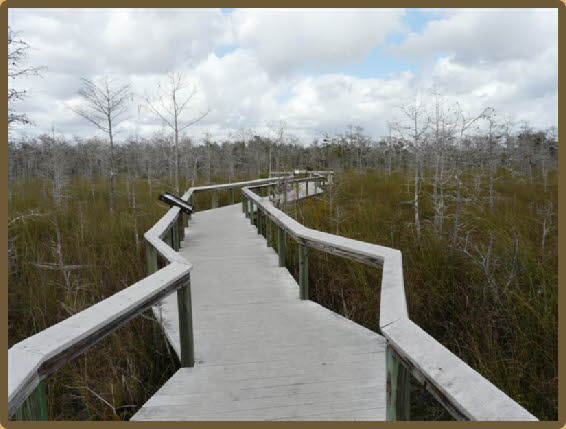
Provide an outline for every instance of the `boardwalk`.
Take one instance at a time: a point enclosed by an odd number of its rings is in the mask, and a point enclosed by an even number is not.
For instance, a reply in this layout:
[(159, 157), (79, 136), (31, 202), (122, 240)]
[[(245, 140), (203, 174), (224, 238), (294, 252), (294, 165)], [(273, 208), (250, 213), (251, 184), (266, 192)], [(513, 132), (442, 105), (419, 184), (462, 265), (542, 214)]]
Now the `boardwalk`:
[[(190, 202), (195, 192), (210, 193), (212, 207), (217, 205), (217, 191), (241, 189), (245, 216), (241, 204), (196, 213), (186, 229), (187, 217), (174, 206), (145, 233), (148, 276), (108, 298), (12, 346), (8, 352), (8, 413), (20, 420), (47, 420), (46, 377), (146, 310), (153, 308), (183, 366), (134, 416), (136, 420), (410, 420), (410, 376), (419, 381), (452, 416), (460, 420), (538, 420), (534, 416), (438, 342), (409, 318), (404, 288), (402, 254), (400, 250), (355, 240), (307, 228), (271, 204), (265, 195), (281, 189), (281, 180), (273, 178), (190, 188), (182, 198)], [(381, 269), (379, 325), (383, 337), (308, 301), (308, 248)], [(298, 198), (307, 195), (305, 182), (310, 182), (308, 195), (324, 192), (320, 184), (324, 178), (318, 174), (311, 178), (291, 180), (285, 200), (297, 199), (296, 188), (300, 187)], [(298, 244), (299, 286), (284, 267), (286, 236)], [(269, 226), (275, 229), (280, 249), (279, 258), (259, 234)], [(328, 172), (328, 184), (332, 183), (332, 172)], [(258, 230), (249, 223), (256, 220)]]
[[(139, 411), (131, 420), (385, 420), (385, 338), (310, 301), (301, 301), (297, 284), (286, 268), (279, 268), (276, 254), (244, 216), (240, 204), (196, 213), (192, 216), (180, 253), (193, 263), (192, 279), (193, 319), (195, 350), (195, 367), (180, 369)], [(179, 354), (177, 299), (172, 294), (162, 303), (162, 316), (166, 334)]]

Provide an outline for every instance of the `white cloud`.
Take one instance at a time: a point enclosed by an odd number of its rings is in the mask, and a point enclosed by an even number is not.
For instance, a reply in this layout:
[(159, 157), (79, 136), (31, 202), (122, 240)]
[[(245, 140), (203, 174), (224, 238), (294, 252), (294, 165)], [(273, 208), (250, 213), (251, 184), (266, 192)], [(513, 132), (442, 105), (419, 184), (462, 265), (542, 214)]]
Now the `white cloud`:
[(439, 55), (450, 56), (458, 63), (468, 65), (522, 59), (528, 59), (544, 50), (556, 48), (558, 41), (558, 14), (556, 9), (449, 9), (442, 18), (429, 21), (422, 33), (410, 33), (400, 45), (390, 48), (389, 52), (414, 59), (429, 59)]
[(401, 19), (405, 12), (401, 9), (326, 10), (314, 9), (243, 9), (234, 11), (231, 17), (234, 42), (254, 50), (263, 66), (271, 73), (275, 74), (288, 72), (309, 62), (320, 62), (336, 64), (360, 60), (378, 45), (383, 43), (387, 34), (401, 30)]
[[(421, 61), (419, 68), (389, 75), (385, 78), (362, 78), (338, 72), (343, 65), (363, 58), (377, 47), (384, 45), (386, 36), (404, 29), (403, 10), (317, 11), (237, 10), (227, 16), (216, 10), (68, 10), (10, 9), (10, 23), (34, 49), (30, 54), (30, 63), (48, 66), (43, 79), (22, 79), (21, 85), (32, 89), (29, 98), (18, 106), (37, 122), (37, 132), (46, 132), (53, 126), (67, 134), (91, 135), (97, 132), (67, 108), (80, 86), (80, 76), (91, 78), (110, 72), (117, 81), (130, 83), (138, 97), (164, 79), (167, 71), (182, 70), (199, 91), (186, 113), (189, 119), (210, 106), (213, 110), (203, 121), (188, 130), (188, 134), (199, 138), (208, 130), (219, 139), (242, 128), (252, 128), (268, 133), (267, 123), (285, 119), (289, 131), (307, 142), (320, 131), (342, 131), (347, 124), (361, 124), (373, 137), (386, 134), (386, 121), (399, 114), (397, 107), (418, 94), (425, 94), (434, 86), (451, 102), (458, 101), (471, 115), (491, 106), (520, 120), (528, 120), (535, 126), (544, 127), (557, 124), (557, 15), (553, 10), (517, 12), (449, 10), (430, 14), (431, 20), (420, 34), (409, 34), (399, 46), (387, 49), (393, 54)], [(142, 100), (136, 97), (121, 127), (120, 138), (131, 133), (148, 134), (162, 129), (160, 121), (137, 108)], [(322, 63), (332, 64), (335, 72), (319, 75), (304, 72), (304, 65)], [(214, 52), (221, 45), (233, 45), (234, 51), (220, 57)]]

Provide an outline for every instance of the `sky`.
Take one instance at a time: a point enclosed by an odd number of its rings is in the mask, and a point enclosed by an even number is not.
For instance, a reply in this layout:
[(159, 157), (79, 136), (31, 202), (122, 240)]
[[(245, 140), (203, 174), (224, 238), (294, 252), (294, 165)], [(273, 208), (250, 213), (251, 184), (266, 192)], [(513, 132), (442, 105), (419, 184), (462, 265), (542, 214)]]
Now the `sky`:
[(17, 105), (17, 110), (28, 114), (35, 126), (19, 127), (14, 134), (31, 136), (55, 130), (66, 137), (103, 135), (70, 109), (81, 101), (77, 94), (83, 77), (96, 81), (107, 74), (116, 82), (132, 85), (133, 93), (122, 121), (116, 129), (118, 140), (137, 136), (146, 137), (166, 129), (161, 121), (142, 108), (144, 94), (151, 94), (160, 83), (164, 83), (168, 72), (183, 71), (190, 86), (198, 91), (185, 110), (184, 120), (190, 120), (210, 109), (210, 114), (184, 132), (199, 142), (207, 132), (217, 141), (237, 135), (244, 129), (258, 135), (273, 136), (280, 123), (285, 123), (285, 131), (307, 144), (325, 132), (332, 134), (344, 131), (348, 125), (362, 126), (368, 135), (377, 138), (388, 134), (387, 122), (402, 119), (401, 106), (420, 100), (429, 104), (435, 91), (444, 98), (446, 105), (458, 104), (469, 118), (489, 107), (518, 124), (525, 120), (536, 129), (558, 125), (558, 16), (557, 9), (209, 9), (9, 9), (9, 26), (32, 47), (27, 60), (30, 65), (45, 67), (41, 78), (21, 78), (15, 85), (28, 90), (28, 98)]

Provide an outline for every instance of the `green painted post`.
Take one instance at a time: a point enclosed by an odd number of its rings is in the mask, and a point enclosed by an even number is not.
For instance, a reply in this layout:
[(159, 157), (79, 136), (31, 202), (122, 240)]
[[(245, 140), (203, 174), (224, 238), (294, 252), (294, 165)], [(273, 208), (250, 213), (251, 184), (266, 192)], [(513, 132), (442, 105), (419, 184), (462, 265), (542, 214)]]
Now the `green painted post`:
[(306, 246), (299, 244), (299, 276), (300, 298), (302, 300), (308, 300), (308, 264), (308, 251)]
[(173, 242), (171, 229), (168, 229), (163, 238), (163, 241), (168, 244), (173, 248)]
[(47, 411), (46, 388), (46, 381), (42, 380), (35, 389), (21, 405), (16, 412), (15, 419), (21, 421), (48, 421)]
[(148, 241), (146, 244), (146, 253), (147, 271), (148, 275), (152, 274), (158, 270), (157, 261), (157, 252), (155, 248)]
[(217, 208), (218, 204), (217, 203), (217, 193), (216, 189), (214, 189), (211, 191), (212, 205), (212, 209)]
[(388, 342), (386, 352), (386, 421), (410, 421), (410, 373), (397, 358), (395, 353)]
[(234, 205), (235, 203), (235, 192), (233, 186), (231, 189), (230, 187), (231, 193), (231, 205)]
[(179, 212), (178, 220), (177, 222), (177, 226), (179, 233), (179, 247), (180, 249), (180, 244), (184, 239), (185, 234), (184, 233), (184, 223), (185, 225), (184, 219), (185, 213), (181, 212)]
[(190, 276), (185, 285), (177, 290), (177, 296), (179, 320), (179, 330), (181, 350), (181, 367), (194, 367), (194, 341), (192, 321), (191, 282), (190, 284)]
[(282, 227), (278, 226), (278, 246), (279, 266), (281, 267), (285, 267), (286, 265), (286, 233), (284, 229)]
[(172, 247), (175, 251), (179, 251), (179, 231), (175, 224), (176, 223), (172, 223), (170, 231), (171, 231), (172, 243)]

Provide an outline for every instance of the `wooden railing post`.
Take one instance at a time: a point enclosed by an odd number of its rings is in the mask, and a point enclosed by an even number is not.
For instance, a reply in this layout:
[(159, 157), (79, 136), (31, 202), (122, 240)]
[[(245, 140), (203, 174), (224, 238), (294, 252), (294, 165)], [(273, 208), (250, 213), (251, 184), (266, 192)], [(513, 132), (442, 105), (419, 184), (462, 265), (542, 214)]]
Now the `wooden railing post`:
[(172, 239), (171, 246), (175, 251), (179, 251), (179, 230), (176, 226), (174, 222), (171, 226), (170, 231)]
[(278, 246), (279, 266), (281, 267), (285, 267), (286, 265), (286, 237), (285, 239), (286, 234), (285, 230), (282, 227), (278, 226)]
[(196, 212), (196, 205), (194, 195), (194, 191), (189, 198), (189, 203), (193, 208), (193, 212)]
[(179, 212), (179, 218), (178, 216), (177, 226), (179, 234), (179, 247), (180, 249), (180, 244), (184, 239), (184, 234), (185, 226), (184, 228), (185, 220), (184, 222), (185, 213), (183, 212)]
[(262, 233), (262, 214), (259, 205), (257, 207), (257, 228), (257, 232), (260, 236)]
[(216, 208), (217, 208), (217, 193), (216, 189), (213, 189), (211, 192), (212, 203), (211, 204), (213, 209)]
[(272, 247), (271, 243), (272, 233), (272, 227), (271, 220), (267, 215), (266, 218), (266, 243), (267, 247)]
[(46, 388), (46, 381), (42, 380), (34, 390), (16, 411), (15, 419), (21, 421), (47, 421), (48, 419), (47, 413)]
[(406, 421), (410, 420), (410, 373), (397, 358), (396, 355), (388, 342), (386, 352), (386, 421)]
[(242, 196), (242, 203), (245, 216), (247, 219), (249, 216), (249, 204), (248, 199), (244, 196)]
[(181, 367), (194, 367), (194, 341), (192, 321), (192, 312), (191, 289), (190, 276), (187, 280), (186, 284), (177, 291), (178, 312), (179, 318), (179, 328), (181, 357)]
[(309, 185), (309, 181), (307, 181), (306, 183), (305, 181), (306, 188), (306, 192), (305, 196), (308, 196), (309, 194), (309, 188), (308, 190)]
[(254, 224), (254, 205), (253, 201), (250, 200), (249, 205), (249, 212), (250, 222), (253, 226)]
[(148, 275), (152, 274), (158, 270), (157, 261), (157, 252), (156, 250), (151, 243), (147, 242), (146, 245), (146, 253), (147, 271)]
[(231, 195), (231, 205), (234, 205), (235, 203), (235, 194), (234, 187), (232, 187), (231, 189), (230, 187)]
[(300, 300), (308, 300), (308, 264), (308, 251), (306, 246), (299, 244), (298, 248), (299, 252), (299, 276)]

